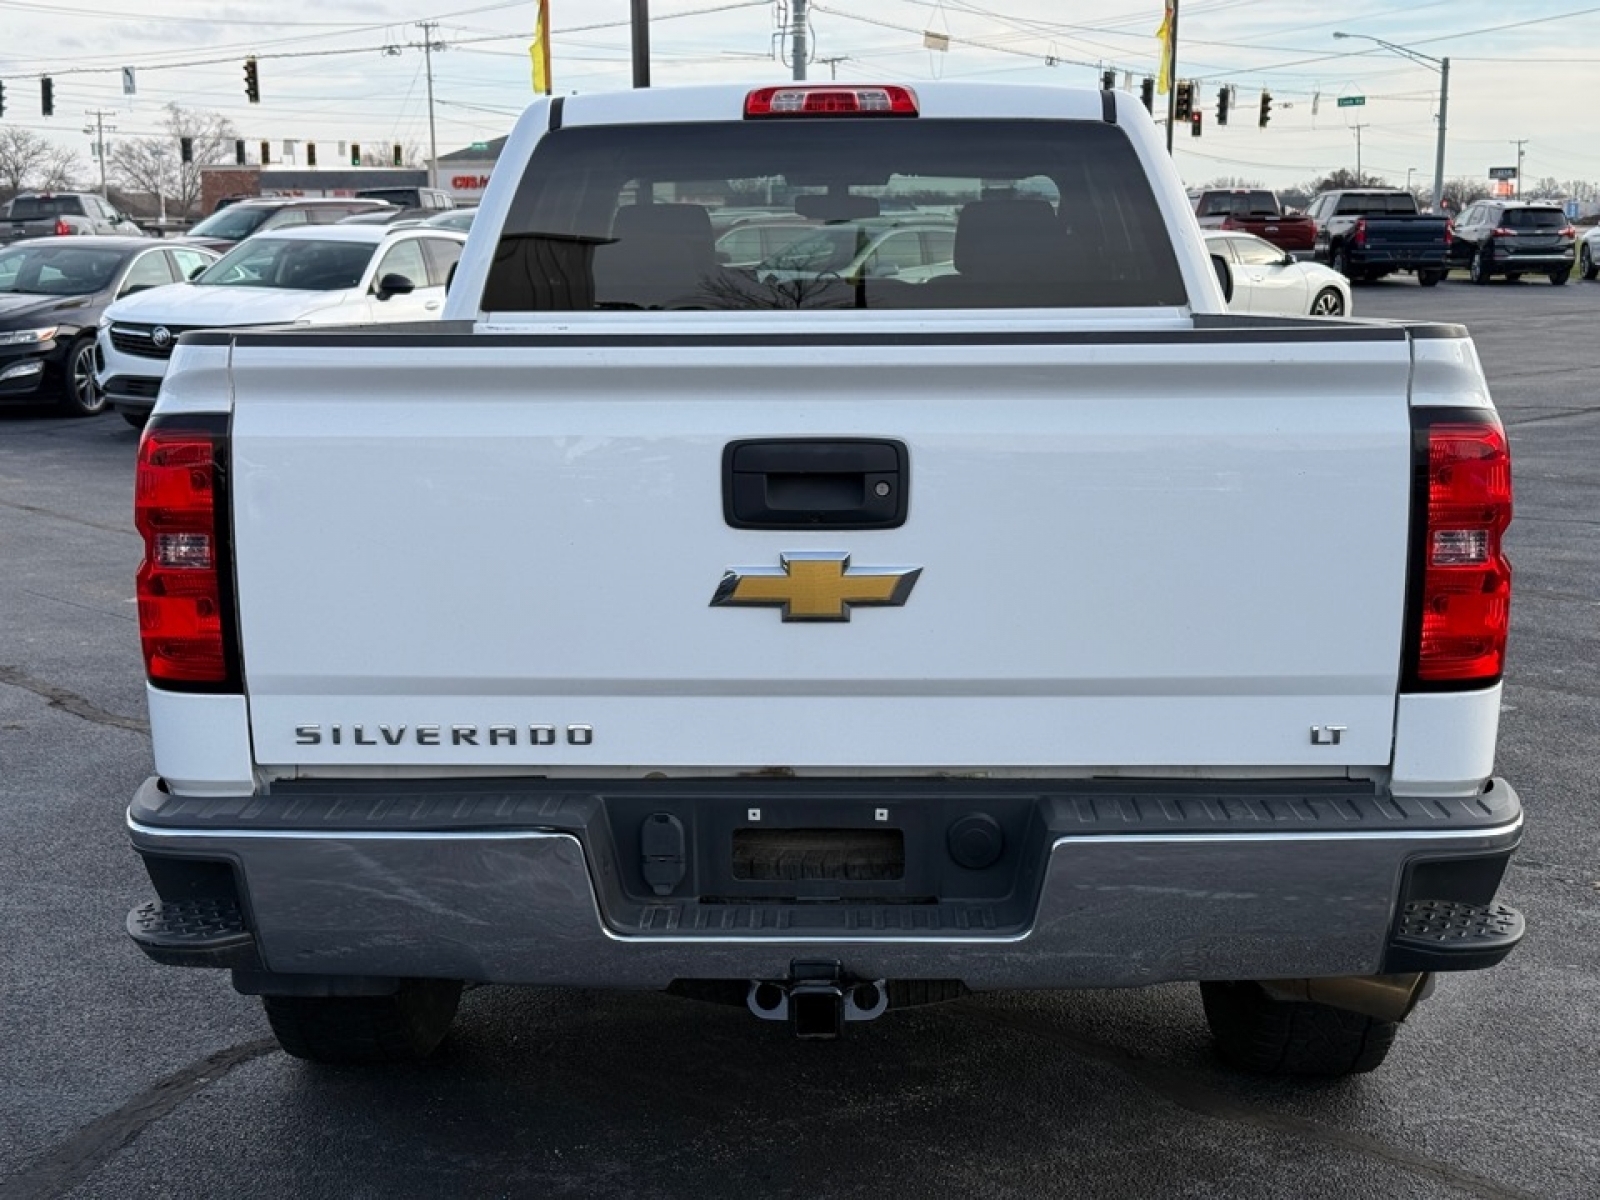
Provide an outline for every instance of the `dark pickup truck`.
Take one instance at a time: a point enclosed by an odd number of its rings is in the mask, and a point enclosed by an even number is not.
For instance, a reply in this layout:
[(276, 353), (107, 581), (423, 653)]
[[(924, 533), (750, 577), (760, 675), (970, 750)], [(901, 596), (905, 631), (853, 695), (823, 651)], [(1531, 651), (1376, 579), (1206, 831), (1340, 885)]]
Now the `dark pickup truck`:
[(1448, 273), (1452, 229), (1449, 217), (1419, 213), (1415, 197), (1410, 192), (1394, 189), (1333, 190), (1319, 194), (1306, 211), (1317, 224), (1313, 258), (1327, 263), (1351, 280), (1374, 280), (1397, 271), (1414, 271), (1423, 286), (1434, 286)]
[(1236, 189), (1205, 189), (1192, 191), (1188, 194), (1202, 228), (1247, 232), (1299, 257), (1307, 257), (1313, 250), (1316, 225), (1307, 215), (1291, 215), (1283, 211), (1275, 194), (1266, 189), (1240, 188)]
[(27, 238), (95, 234), (141, 236), (143, 231), (101, 197), (91, 193), (61, 192), (18, 195), (7, 204), (4, 217), (0, 217), (0, 246)]

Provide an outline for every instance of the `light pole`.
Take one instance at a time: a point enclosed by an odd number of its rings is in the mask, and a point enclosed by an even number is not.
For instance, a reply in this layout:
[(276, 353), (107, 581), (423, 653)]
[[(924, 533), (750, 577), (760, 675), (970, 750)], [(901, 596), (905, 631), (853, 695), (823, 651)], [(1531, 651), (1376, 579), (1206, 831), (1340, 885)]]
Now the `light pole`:
[(1341, 39), (1354, 38), (1370, 41), (1379, 46), (1437, 71), (1440, 76), (1440, 87), (1435, 172), (1432, 206), (1435, 211), (1439, 210), (1444, 195), (1444, 166), (1447, 126), (1450, 61), (1448, 57), (1438, 58), (1369, 35), (1355, 34), (1335, 31), (1332, 37)]
[(1405, 190), (1409, 192), (1411, 191), (1411, 176), (1418, 169), (1413, 166), (1409, 166), (1407, 170)]

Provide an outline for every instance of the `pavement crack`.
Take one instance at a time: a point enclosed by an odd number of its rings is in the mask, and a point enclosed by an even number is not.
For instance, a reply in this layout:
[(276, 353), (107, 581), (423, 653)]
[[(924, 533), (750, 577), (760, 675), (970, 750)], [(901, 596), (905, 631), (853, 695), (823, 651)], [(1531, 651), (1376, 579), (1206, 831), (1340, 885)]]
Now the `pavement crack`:
[(67, 690), (30, 676), (21, 667), (0, 665), (0, 683), (16, 687), (33, 693), (48, 701), (49, 706), (94, 723), (141, 733), (148, 735), (151, 730), (147, 721), (108, 712), (87, 699)]
[(65, 1195), (84, 1182), (145, 1129), (236, 1068), (279, 1049), (276, 1040), (266, 1037), (221, 1050), (163, 1079), (118, 1108), (94, 1120), (33, 1163), (26, 1171), (0, 1183), (0, 1200), (38, 1200)]
[(132, 536), (138, 536), (137, 531), (131, 527), (112, 525), (83, 518), (32, 505), (22, 504), (10, 501), (0, 500), (0, 506), (9, 508), (33, 515), (42, 516), (107, 532)]
[(1427, 1176), (1484, 1200), (1537, 1200), (1533, 1194), (1494, 1181), (1429, 1156), (1405, 1150), (1370, 1135), (1330, 1126), (1235, 1099), (1207, 1086), (1191, 1072), (1157, 1063), (1116, 1047), (1068, 1032), (1024, 1014), (976, 1007), (965, 1001), (956, 1005), (977, 1018), (1060, 1045), (1074, 1053), (1118, 1070), (1148, 1091), (1181, 1108), (1210, 1119), (1234, 1122), (1379, 1160), (1409, 1172)]

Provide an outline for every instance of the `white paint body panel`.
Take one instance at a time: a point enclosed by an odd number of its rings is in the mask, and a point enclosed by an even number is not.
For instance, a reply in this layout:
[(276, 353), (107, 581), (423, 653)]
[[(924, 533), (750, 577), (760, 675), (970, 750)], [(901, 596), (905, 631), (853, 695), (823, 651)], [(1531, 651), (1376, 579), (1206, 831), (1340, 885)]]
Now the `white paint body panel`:
[[(1189, 342), (1193, 314), (1226, 312), (1193, 212), (1155, 126), (1132, 97), (1116, 95), (1117, 115), (1149, 172), (1192, 298), (1188, 309), (875, 313), (482, 313), (477, 306), (499, 228), (552, 106), (541, 98), (518, 121), (487, 191), (443, 315), (475, 322), (476, 332), (432, 343), (182, 347), (161, 397), (163, 414), (233, 407), (233, 479), (238, 588), (253, 760), (263, 772), (338, 775), (733, 771), (785, 766), (812, 773), (979, 771), (1144, 776), (1397, 775), (1396, 791), (1471, 791), (1491, 768), (1495, 727), (1482, 692), (1397, 700), (1410, 480), (1408, 405), (1490, 405), (1470, 340)], [(911, 516), (901, 529), (838, 534), (732, 530), (721, 518), (721, 449), (735, 437), (895, 437), (910, 448)], [(711, 608), (710, 597), (725, 568), (775, 566), (782, 552), (848, 551), (857, 566), (920, 566), (923, 573), (905, 608), (860, 609), (848, 624), (783, 624), (774, 610)], [(747, 88), (723, 86), (567, 98), (564, 125), (737, 119)], [(1101, 119), (1098, 92), (918, 83), (923, 115)], [(451, 726), (592, 725), (591, 745), (451, 745)], [(696, 345), (702, 334), (831, 333), (881, 333), (882, 344), (811, 347)], [(1149, 344), (1023, 344), (1030, 333), (1167, 333)], [(1013, 346), (908, 345), (896, 338), (945, 331), (1014, 333)], [(233, 728), (220, 761), (184, 778), (227, 786), (242, 778)], [(563, 335), (669, 334), (668, 345), (582, 344)], [(1345, 726), (1339, 745), (1313, 744), (1312, 726)], [(162, 720), (156, 744), (199, 736)], [(321, 725), (320, 745), (298, 744), (295, 726)], [(418, 745), (416, 726), (440, 726), (439, 745)], [(498, 334), (556, 335), (540, 347)], [(391, 747), (376, 730), (409, 730)]]
[[(265, 765), (739, 766), (969, 768), (997, 765), (1372, 767), (1390, 762), (1401, 621), (1409, 473), (1406, 341), (1297, 344), (780, 347), (527, 347), (480, 334), (429, 347), (235, 347), (234, 498), (242, 638), (257, 761)], [(735, 531), (721, 520), (721, 454), (734, 437), (873, 436), (905, 440), (910, 453), (910, 520), (899, 530), (846, 533)], [(849, 624), (783, 624), (775, 610), (712, 608), (708, 601), (726, 568), (775, 566), (782, 552), (848, 551), (857, 566), (920, 566), (924, 572), (905, 608), (858, 610)], [(299, 724), (379, 726), (525, 724), (592, 724), (593, 745), (496, 746), (295, 745)], [(1311, 725), (1345, 725), (1340, 746), (1312, 745)]]
[(251, 795), (255, 784), (246, 701), (243, 696), (174, 693), (146, 685), (156, 770), (175, 793), (193, 796)]

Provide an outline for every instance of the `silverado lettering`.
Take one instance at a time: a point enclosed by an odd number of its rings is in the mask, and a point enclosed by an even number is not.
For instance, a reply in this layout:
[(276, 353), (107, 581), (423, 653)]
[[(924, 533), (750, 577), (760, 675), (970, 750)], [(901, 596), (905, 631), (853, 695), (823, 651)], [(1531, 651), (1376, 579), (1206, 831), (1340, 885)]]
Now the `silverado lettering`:
[[(451, 745), (476, 746), (481, 735), (485, 746), (551, 746), (557, 742), (557, 726), (539, 724), (523, 727), (507, 724), (481, 725), (453, 724), (448, 727)], [(376, 740), (366, 733), (370, 726), (355, 724), (348, 727), (354, 746), (400, 746), (406, 739), (409, 726), (381, 724), (375, 727), (382, 741)], [(325, 726), (318, 724), (295, 725), (295, 744), (302, 746), (341, 744), (346, 726), (337, 723)], [(412, 742), (421, 745), (439, 745), (444, 726), (423, 725), (410, 728)], [(593, 743), (592, 726), (574, 724), (563, 727), (566, 743), (572, 745), (588, 745)]]

